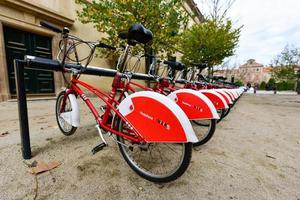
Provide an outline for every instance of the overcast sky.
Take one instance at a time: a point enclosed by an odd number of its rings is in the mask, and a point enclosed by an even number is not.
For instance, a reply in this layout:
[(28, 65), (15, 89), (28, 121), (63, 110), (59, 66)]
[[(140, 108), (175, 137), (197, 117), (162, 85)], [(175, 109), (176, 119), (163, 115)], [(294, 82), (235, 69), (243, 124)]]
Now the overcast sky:
[[(296, 47), (300, 47), (300, 0), (236, 0), (236, 1), (228, 13), (230, 18), (232, 19), (236, 26), (244, 25), (242, 31), (238, 49), (237, 49), (236, 54), (237, 55), (230, 59), (232, 64), (236, 62), (242, 64), (248, 59), (253, 58), (259, 62), (266, 65), (271, 63), (271, 61), (276, 55), (280, 53), (287, 44), (292, 45)], [(202, 13), (207, 13), (208, 8), (204, 5), (206, 0), (195, 0), (199, 8)]]

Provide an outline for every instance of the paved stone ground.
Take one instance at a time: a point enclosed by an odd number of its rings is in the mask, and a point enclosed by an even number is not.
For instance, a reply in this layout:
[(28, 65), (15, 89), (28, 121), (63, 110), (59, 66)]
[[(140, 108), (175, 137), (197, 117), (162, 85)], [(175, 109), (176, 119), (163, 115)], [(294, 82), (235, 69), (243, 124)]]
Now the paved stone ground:
[[(277, 91), (276, 95), (296, 95), (298, 94), (294, 91)], [(267, 94), (271, 95), (274, 94), (274, 91), (270, 90), (271, 91), (262, 90), (258, 90), (257, 89), (256, 94)], [(247, 94), (254, 94), (254, 92), (253, 88), (249, 90), (248, 89)]]
[(33, 199), (37, 193), (36, 199), (156, 199), (257, 199), (280, 199), (299, 200), (300, 196), (300, 100), (300, 96), (274, 95), (260, 95), (246, 94), (239, 101), (228, 116), (218, 125), (216, 133), (210, 142), (198, 149), (194, 150), (191, 165), (185, 174), (176, 181), (165, 184), (156, 184), (146, 181), (135, 174), (127, 165), (121, 156), (116, 145), (110, 141), (110, 147), (93, 156), (89, 153), (93, 146), (97, 144), (98, 138), (93, 119), (90, 115), (88, 110), (81, 106), (82, 125), (73, 136), (66, 137), (61, 134), (55, 122), (54, 112), (55, 100), (32, 101), (28, 103), (29, 111), (32, 148), (34, 157), (29, 161), (38, 160), (56, 160), (62, 163), (58, 168), (41, 174), (36, 177), (28, 173), (28, 169), (21, 158), (19, 128), (16, 102), (8, 102), (0, 103), (0, 133), (8, 131), (9, 134), (4, 137), (0, 137), (0, 199)]

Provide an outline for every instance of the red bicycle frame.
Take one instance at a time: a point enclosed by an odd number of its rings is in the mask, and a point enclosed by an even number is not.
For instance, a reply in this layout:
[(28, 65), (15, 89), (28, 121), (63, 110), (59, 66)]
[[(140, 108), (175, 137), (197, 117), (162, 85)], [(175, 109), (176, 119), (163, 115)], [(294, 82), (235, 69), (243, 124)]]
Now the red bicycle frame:
[[(68, 89), (66, 91), (64, 95), (63, 105), (62, 103), (61, 111), (63, 111), (68, 94), (74, 94), (77, 96), (79, 95), (86, 104), (94, 116), (97, 123), (105, 130), (128, 139), (134, 142), (143, 142), (144, 140), (133, 127), (130, 131), (134, 133), (134, 136), (122, 133), (114, 129), (117, 127), (112, 127), (113, 120), (109, 120), (114, 116), (111, 116), (111, 110), (122, 120), (127, 123), (129, 123), (116, 108), (119, 102), (115, 100), (117, 93), (117, 89), (121, 86), (117, 83), (121, 83), (121, 77), (118, 73), (114, 78), (111, 92), (108, 94), (84, 82), (79, 80), (74, 75)], [(77, 86), (79, 85), (85, 88), (89, 91), (94, 94), (100, 99), (107, 105), (103, 115), (101, 116), (95, 107), (90, 100), (82, 90)]]

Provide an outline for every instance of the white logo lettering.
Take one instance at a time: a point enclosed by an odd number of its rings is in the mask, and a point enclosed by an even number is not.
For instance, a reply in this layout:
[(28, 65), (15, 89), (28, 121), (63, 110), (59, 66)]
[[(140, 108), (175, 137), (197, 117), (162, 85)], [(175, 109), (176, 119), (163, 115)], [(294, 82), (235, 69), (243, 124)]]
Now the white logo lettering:
[(188, 103), (183, 101), (182, 102), (183, 104), (188, 106), (191, 107), (193, 106)]
[(141, 115), (151, 120), (155, 119), (154, 118), (150, 116), (143, 112), (140, 112)]

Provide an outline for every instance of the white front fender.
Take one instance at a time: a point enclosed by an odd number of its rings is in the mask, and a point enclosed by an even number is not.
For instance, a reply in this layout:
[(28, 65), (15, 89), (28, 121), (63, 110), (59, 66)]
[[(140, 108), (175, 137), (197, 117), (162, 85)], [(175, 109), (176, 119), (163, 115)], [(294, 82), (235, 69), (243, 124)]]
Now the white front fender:
[(60, 115), (64, 120), (70, 124), (75, 127), (79, 127), (80, 125), (80, 113), (78, 104), (76, 98), (74, 94), (69, 94), (68, 97), (69, 98), (72, 110), (71, 111), (63, 112)]

